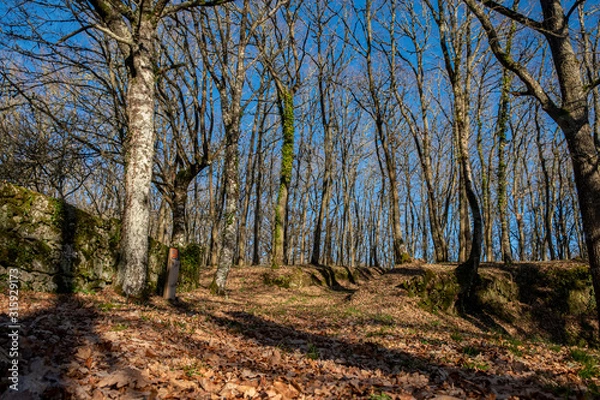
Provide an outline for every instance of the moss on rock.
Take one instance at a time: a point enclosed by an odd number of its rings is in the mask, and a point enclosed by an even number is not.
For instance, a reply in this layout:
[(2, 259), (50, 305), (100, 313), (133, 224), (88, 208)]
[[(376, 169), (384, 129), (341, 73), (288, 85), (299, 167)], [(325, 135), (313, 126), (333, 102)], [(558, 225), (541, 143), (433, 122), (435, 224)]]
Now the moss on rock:
[(442, 311), (452, 313), (460, 290), (456, 277), (452, 272), (446, 272), (436, 273), (429, 269), (425, 269), (423, 275), (414, 277), (402, 283), (402, 288), (406, 290), (410, 296), (417, 296), (420, 298), (419, 305), (426, 310), (433, 312)]
[[(54, 199), (21, 187), (0, 181), (0, 275), (6, 274), (7, 268), (18, 268), (21, 272), (21, 288), (51, 292), (91, 291), (112, 284), (115, 275), (118, 256), (120, 233), (120, 222), (115, 219), (103, 219), (76, 208), (60, 199)], [(151, 291), (156, 291), (158, 277), (166, 264), (167, 251), (165, 245), (152, 241), (150, 245), (148, 286)]]
[(263, 274), (263, 282), (267, 285), (272, 286), (276, 286), (284, 288), (299, 288), (314, 285), (312, 277), (300, 267), (287, 267), (285, 268), (281, 268), (277, 270), (270, 270)]

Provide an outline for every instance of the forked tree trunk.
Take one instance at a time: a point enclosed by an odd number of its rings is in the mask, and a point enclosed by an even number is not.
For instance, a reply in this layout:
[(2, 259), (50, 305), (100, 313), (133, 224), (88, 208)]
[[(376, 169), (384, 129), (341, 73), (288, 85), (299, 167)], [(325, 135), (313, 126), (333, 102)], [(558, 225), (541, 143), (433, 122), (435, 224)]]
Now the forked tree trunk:
[(172, 202), (172, 233), (171, 246), (167, 263), (167, 281), (164, 290), (163, 296), (168, 299), (174, 299), (176, 295), (176, 288), (178, 280), (179, 270), (179, 253), (181, 249), (187, 242), (187, 221), (186, 208), (188, 196), (188, 189), (189, 185), (199, 172), (200, 168), (194, 165), (179, 171), (175, 178)]

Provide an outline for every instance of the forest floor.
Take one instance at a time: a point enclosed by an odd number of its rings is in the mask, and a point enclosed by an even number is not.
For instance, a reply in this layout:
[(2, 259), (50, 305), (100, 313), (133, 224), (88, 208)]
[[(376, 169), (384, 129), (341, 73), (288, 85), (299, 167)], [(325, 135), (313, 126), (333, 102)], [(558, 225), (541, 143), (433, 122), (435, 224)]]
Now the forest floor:
[[(173, 304), (155, 296), (144, 304), (129, 303), (109, 289), (93, 294), (58, 295), (28, 292), (20, 292), (20, 392), (5, 392), (8, 383), (3, 379), (0, 394), (1, 398), (88, 399), (363, 399), (565, 399), (597, 398), (599, 385), (598, 352), (594, 349), (564, 346), (538, 339), (519, 338), (482, 327), (478, 323), (451, 314), (427, 312), (399, 285), (411, 276), (410, 268), (398, 273), (377, 274), (358, 285), (346, 283), (333, 289), (323, 286), (309, 286), (289, 289), (264, 284), (265, 267), (233, 268), (228, 281), (229, 297), (212, 297), (207, 288), (213, 273), (202, 271), (200, 289), (184, 294)], [(8, 310), (8, 296), (2, 294), (0, 301), (1, 310)], [(8, 325), (6, 313), (0, 319), (2, 326)], [(4, 334), (0, 341), (5, 349), (6, 338)], [(2, 359), (3, 378), (7, 363)]]

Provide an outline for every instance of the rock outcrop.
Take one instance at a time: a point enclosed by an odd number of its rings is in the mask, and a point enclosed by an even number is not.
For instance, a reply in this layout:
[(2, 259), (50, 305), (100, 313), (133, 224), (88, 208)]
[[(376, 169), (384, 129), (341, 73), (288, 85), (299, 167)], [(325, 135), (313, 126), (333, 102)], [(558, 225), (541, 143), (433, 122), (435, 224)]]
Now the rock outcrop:
[[(115, 219), (103, 219), (76, 208), (62, 200), (51, 198), (30, 190), (4, 182), (0, 182), (0, 277), (5, 278), (10, 268), (18, 268), (20, 272), (20, 284), (22, 289), (53, 292), (67, 292), (96, 290), (112, 283), (118, 261), (119, 221)], [(149, 290), (155, 291), (167, 258), (167, 246), (151, 240), (149, 271)]]

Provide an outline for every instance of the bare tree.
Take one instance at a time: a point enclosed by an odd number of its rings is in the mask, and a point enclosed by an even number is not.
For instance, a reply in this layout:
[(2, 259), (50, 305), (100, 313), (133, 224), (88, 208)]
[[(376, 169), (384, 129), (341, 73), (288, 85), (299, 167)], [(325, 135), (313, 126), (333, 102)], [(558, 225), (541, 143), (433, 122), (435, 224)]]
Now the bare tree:
[(294, 162), (295, 112), (294, 97), (301, 84), (301, 69), (305, 54), (304, 48), (306, 43), (306, 39), (298, 41), (296, 37), (300, 19), (300, 3), (288, 3), (281, 8), (281, 13), (272, 14), (271, 24), (264, 26), (269, 37), (264, 37), (257, 42), (263, 46), (261, 50), (263, 54), (262, 62), (274, 81), (277, 97), (277, 106), (282, 129), (281, 159), (278, 191), (275, 212), (275, 222), (273, 227), (271, 264), (274, 269), (288, 263), (285, 238), (287, 229), (288, 213), (288, 202)]
[(124, 60), (128, 79), (128, 87), (126, 96), (127, 136), (125, 143), (125, 203), (121, 227), (120, 259), (117, 277), (117, 285), (126, 296), (138, 297), (143, 295), (146, 284), (148, 260), (148, 240), (150, 215), (149, 202), (155, 144), (154, 113), (156, 97), (155, 91), (158, 32), (159, 23), (167, 16), (199, 6), (212, 6), (228, 2), (227, 0), (197, 1), (169, 4), (171, 0), (157, 0), (152, 2), (132, 3), (125, 1), (90, 0), (80, 3), (72, 12), (87, 17), (80, 29), (72, 33), (71, 37), (86, 30), (94, 29), (115, 40)]
[(460, 264), (456, 271), (461, 287), (462, 306), (468, 306), (464, 301), (468, 299), (477, 276), (481, 255), (481, 249), (483, 238), (483, 225), (480, 206), (474, 183), (471, 163), (469, 153), (469, 140), (471, 130), (469, 112), (469, 101), (472, 72), (477, 53), (476, 46), (473, 42), (471, 27), (471, 21), (468, 16), (461, 22), (458, 2), (445, 2), (438, 0), (435, 7), (429, 0), (425, 0), (439, 29), (439, 36), (444, 62), (445, 69), (450, 83), (454, 105), (453, 110), (453, 128), (457, 142), (461, 181), (460, 190), (464, 190), (470, 207), (473, 227), (472, 239), (469, 257)]
[(399, 79), (394, 76), (398, 73), (399, 68), (392, 68), (391, 72), (394, 79), (395, 93), (400, 109), (406, 120), (410, 121), (408, 127), (414, 140), (426, 190), (428, 218), (434, 247), (434, 258), (436, 262), (447, 262), (449, 258), (448, 244), (444, 233), (445, 219), (440, 211), (438, 195), (435, 188), (434, 175), (432, 164), (430, 107), (427, 90), (426, 75), (424, 60), (427, 50), (429, 37), (431, 28), (422, 15), (417, 14), (413, 3), (402, 3), (405, 20), (399, 22), (398, 28), (403, 35), (409, 39), (413, 48), (408, 50), (395, 47), (396, 52), (390, 51), (390, 56), (396, 53), (405, 63), (414, 77), (418, 96), (419, 111), (417, 115), (405, 104), (404, 95)]
[[(228, 273), (235, 260), (237, 241), (238, 207), (240, 184), (238, 167), (239, 161), (239, 147), (242, 117), (248, 102), (241, 102), (248, 69), (259, 60), (255, 56), (253, 60), (248, 60), (247, 52), (250, 41), (255, 35), (256, 29), (273, 16), (286, 1), (280, 2), (269, 8), (270, 2), (264, 4), (253, 4), (249, 0), (245, 0), (241, 6), (224, 7), (221, 14), (217, 12), (213, 14), (203, 13), (202, 18), (194, 21), (195, 30), (205, 45), (201, 47), (204, 61), (220, 95), (221, 111), (225, 133), (224, 156), (224, 182), (225, 200), (222, 216), (222, 242), (218, 264), (211, 287), (212, 292), (219, 295), (226, 295), (225, 289)], [(236, 28), (232, 29), (235, 21)]]
[(374, 62), (375, 42), (373, 26), (374, 18), (374, 13), (372, 1), (368, 0), (365, 5), (364, 26), (364, 33), (366, 40), (363, 46), (359, 46), (361, 54), (364, 58), (366, 66), (366, 93), (368, 98), (361, 100), (355, 97), (359, 104), (373, 119), (375, 126), (377, 154), (379, 158), (382, 177), (387, 177), (389, 186), (389, 199), (393, 241), (393, 264), (401, 264), (410, 260), (402, 233), (402, 227), (399, 202), (400, 203), (397, 172), (396, 157), (394, 145), (395, 141), (395, 129), (391, 129), (385, 118), (390, 118), (392, 103), (389, 98), (382, 99), (382, 95), (390, 91), (383, 87), (385, 79), (378, 79), (375, 72)]
[(201, 58), (198, 47), (203, 44), (195, 41), (193, 35), (188, 35), (188, 28), (184, 25), (189, 22), (182, 18), (173, 18), (173, 24), (164, 29), (161, 44), (161, 67), (164, 71), (157, 81), (158, 119), (161, 134), (158, 143), (159, 152), (156, 165), (155, 181), (172, 211), (171, 247), (181, 247), (188, 243), (186, 210), (189, 186), (204, 169), (208, 167), (215, 157), (212, 141), (214, 126), (214, 104), (210, 79), (206, 70), (199, 62)]

